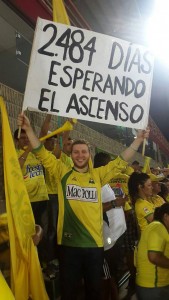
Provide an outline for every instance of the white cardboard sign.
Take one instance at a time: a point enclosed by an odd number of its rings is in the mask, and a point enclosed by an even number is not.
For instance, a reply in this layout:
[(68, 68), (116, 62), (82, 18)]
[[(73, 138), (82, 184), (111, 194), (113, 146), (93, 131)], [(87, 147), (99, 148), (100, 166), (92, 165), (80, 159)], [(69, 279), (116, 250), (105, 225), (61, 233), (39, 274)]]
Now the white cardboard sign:
[(33, 45), (23, 105), (23, 110), (27, 109), (39, 111), (66, 117), (81, 119), (96, 122), (141, 129), (146, 127), (148, 120), (152, 82), (153, 70), (153, 57), (149, 50), (142, 46), (130, 43), (126, 41), (94, 32), (45, 20), (38, 18)]

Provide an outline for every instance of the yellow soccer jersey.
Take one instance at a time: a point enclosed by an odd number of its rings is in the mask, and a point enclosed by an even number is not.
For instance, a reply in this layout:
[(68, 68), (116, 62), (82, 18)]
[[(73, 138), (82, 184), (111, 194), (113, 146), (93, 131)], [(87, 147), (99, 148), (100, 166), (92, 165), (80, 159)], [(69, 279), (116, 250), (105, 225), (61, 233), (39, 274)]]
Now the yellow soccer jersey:
[(162, 268), (158, 267), (150, 262), (147, 255), (148, 251), (160, 252), (164, 254), (169, 259), (169, 235), (164, 225), (159, 222), (155, 221), (149, 224), (142, 234), (140, 241), (138, 245), (138, 249), (136, 257), (136, 267), (137, 271), (136, 280), (137, 285), (150, 288), (168, 286), (169, 284), (169, 269)]
[(58, 194), (57, 183), (56, 176), (51, 176), (47, 169), (45, 171), (45, 180), (48, 194)]
[(49, 172), (46, 170), (45, 171), (45, 178), (47, 190), (48, 194), (58, 194), (57, 183), (56, 178), (54, 176), (50, 176)]
[(140, 198), (136, 200), (135, 206), (135, 210), (138, 222), (138, 224), (140, 228), (141, 232), (146, 228), (149, 223), (148, 222), (146, 218), (147, 217), (152, 214), (154, 214), (155, 207), (154, 206), (152, 203), (146, 200)]
[(130, 202), (126, 201), (124, 207), (124, 211), (128, 211), (132, 209), (132, 206), (128, 203)]
[(112, 188), (116, 187), (117, 184), (120, 184), (120, 186), (122, 189), (125, 195), (128, 195), (128, 184), (129, 176), (125, 174), (120, 173), (118, 174), (117, 174), (111, 179), (109, 183)]
[[(125, 195), (128, 195), (128, 184), (129, 176), (123, 173), (118, 173), (120, 174), (116, 174), (110, 181), (110, 183), (109, 183), (112, 188), (116, 187), (117, 184), (120, 184), (120, 186), (122, 189)], [(130, 205), (129, 201), (126, 201), (124, 207), (124, 211), (128, 211), (132, 209), (131, 205)]]
[[(22, 171), (24, 180), (27, 190), (29, 196), (30, 202), (35, 202), (39, 201), (48, 200), (48, 195), (45, 181), (44, 176), (43, 167), (39, 160), (38, 160), (32, 152), (31, 151), (28, 155), (26, 160), (22, 168)], [(25, 152), (22, 150), (17, 150), (18, 158)]]
[(151, 197), (150, 202), (152, 202), (155, 207), (159, 207), (166, 202), (164, 200), (161, 196), (157, 195), (155, 195)]
[(68, 154), (67, 156), (62, 150), (61, 154), (60, 159), (63, 163), (67, 165), (67, 167), (73, 167), (73, 165), (74, 165), (72, 160), (70, 156), (69, 158)]
[(45, 168), (53, 175), (58, 177), (58, 189), (59, 207), (58, 228), (57, 226), (58, 234), (58, 244), (76, 247), (103, 247), (102, 228), (103, 219), (102, 212), (101, 187), (108, 183), (113, 176), (126, 166), (127, 163), (120, 158), (118, 158), (103, 167), (92, 169), (85, 173), (79, 173), (72, 168), (68, 167), (60, 160), (54, 159), (52, 155), (42, 146), (40, 148), (35, 150), (37, 156), (42, 162)]

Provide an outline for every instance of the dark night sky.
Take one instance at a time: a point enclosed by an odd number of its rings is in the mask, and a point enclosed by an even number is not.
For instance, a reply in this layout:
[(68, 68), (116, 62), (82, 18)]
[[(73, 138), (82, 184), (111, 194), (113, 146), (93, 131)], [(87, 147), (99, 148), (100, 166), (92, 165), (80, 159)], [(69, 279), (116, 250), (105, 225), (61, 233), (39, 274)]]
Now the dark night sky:
[[(153, 119), (168, 141), (169, 141), (169, 131), (168, 127), (169, 115), (169, 64), (168, 62), (168, 66), (161, 62), (160, 59), (155, 59), (154, 70), (153, 79), (152, 90), (150, 106), (150, 114)], [(154, 6), (155, 0), (135, 0), (137, 1), (141, 16), (146, 18), (150, 16), (153, 10)]]
[[(139, 32), (142, 28), (137, 29), (137, 25), (143, 21), (148, 19), (151, 15), (154, 7), (155, 0), (104, 0), (104, 5), (102, 0), (93, 0), (93, 3), (89, 0), (83, 0), (83, 2), (77, 0), (77, 4), (93, 29), (94, 30), (101, 32), (105, 34), (110, 34), (113, 28), (120, 24), (119, 22), (123, 22), (124, 27), (122, 31), (119, 30), (116, 35), (117, 37), (127, 39), (127, 34), (133, 35), (139, 45), (140, 44), (145, 43), (145, 35), (144, 30)], [(155, 61), (154, 70), (152, 90), (150, 106), (150, 114), (153, 119), (168, 141), (169, 141), (169, 131), (168, 127), (169, 113), (169, 62), (167, 66), (156, 59)], [(132, 9), (128, 11), (128, 15), (125, 14), (125, 7), (127, 10), (127, 6)], [(132, 21), (135, 26), (129, 27), (128, 26)], [(121, 37), (121, 36), (125, 31), (125, 34)]]
[(169, 142), (169, 130), (168, 126), (169, 116), (169, 65), (167, 66), (166, 66), (159, 61), (155, 60), (154, 71), (153, 82), (150, 109), (150, 114), (153, 119), (164, 135), (167, 139)]

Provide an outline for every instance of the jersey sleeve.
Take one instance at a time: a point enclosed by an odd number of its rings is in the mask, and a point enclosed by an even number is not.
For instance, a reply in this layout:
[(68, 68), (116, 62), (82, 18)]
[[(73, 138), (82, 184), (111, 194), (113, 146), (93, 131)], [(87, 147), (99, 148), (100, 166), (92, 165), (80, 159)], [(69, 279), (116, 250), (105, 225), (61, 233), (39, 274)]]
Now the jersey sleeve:
[(61, 178), (62, 174), (67, 168), (66, 166), (61, 160), (56, 158), (52, 153), (45, 149), (45, 148), (43, 145), (37, 149), (34, 149), (33, 152), (36, 156), (41, 162), (45, 169), (48, 170), (49, 174), (58, 178)]
[(139, 204), (138, 206), (137, 201), (135, 207), (136, 213), (138, 217), (139, 219), (139, 217), (146, 218), (150, 215), (154, 213), (154, 209), (152, 204), (150, 203), (147, 202), (149, 201), (143, 201), (143, 203), (139, 203)]
[(110, 182), (110, 181), (116, 174), (121, 172), (126, 167), (128, 163), (120, 158), (121, 157), (117, 157), (116, 159), (110, 162), (105, 166), (100, 167), (97, 169), (99, 173), (99, 176), (101, 181), (101, 185), (103, 186), (108, 183)]
[(164, 236), (163, 231), (161, 227), (161, 225), (159, 229), (159, 227), (152, 228), (154, 229), (150, 231), (149, 234), (147, 245), (147, 249), (148, 251), (159, 252), (164, 252), (166, 242)]

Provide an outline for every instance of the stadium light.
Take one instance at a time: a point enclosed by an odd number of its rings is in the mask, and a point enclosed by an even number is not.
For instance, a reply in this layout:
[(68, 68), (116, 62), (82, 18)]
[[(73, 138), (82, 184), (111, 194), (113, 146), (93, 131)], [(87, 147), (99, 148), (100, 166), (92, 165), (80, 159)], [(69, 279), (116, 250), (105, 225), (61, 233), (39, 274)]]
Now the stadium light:
[(164, 62), (164, 63), (169, 65), (169, 0), (156, 0), (155, 3), (154, 10), (151, 17), (149, 18), (147, 26), (147, 38), (148, 46), (151, 50), (155, 56), (155, 57)]

